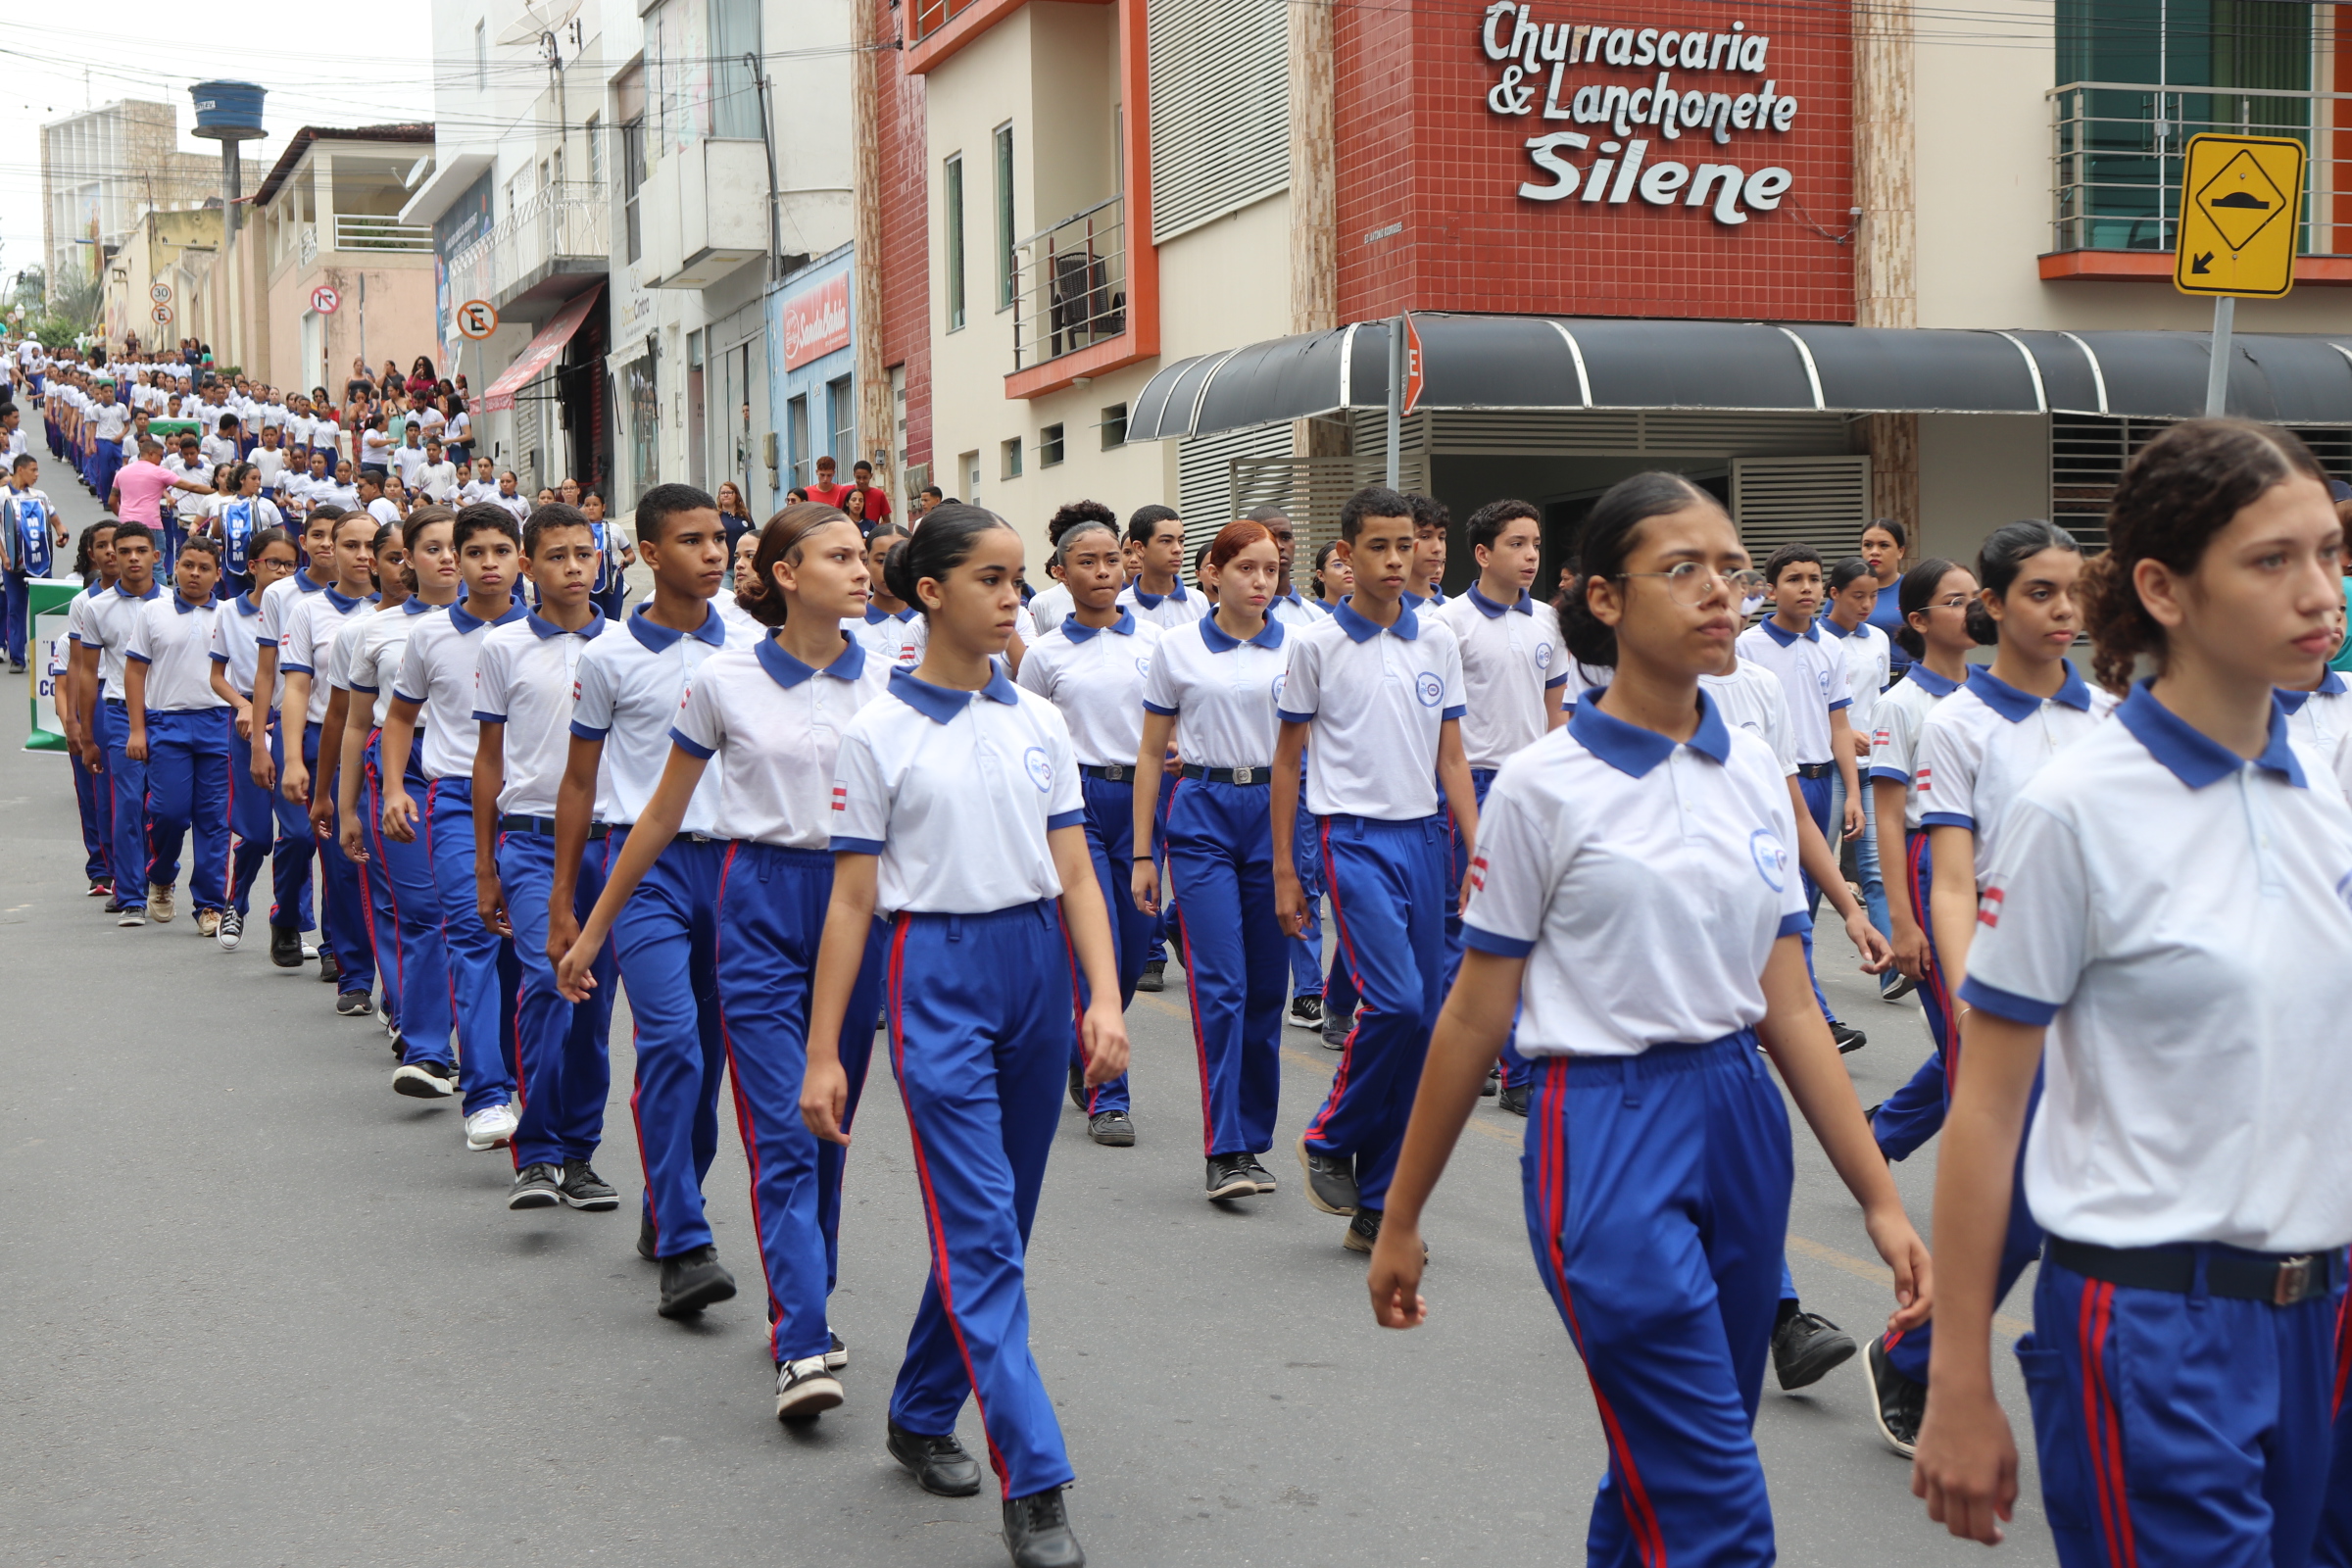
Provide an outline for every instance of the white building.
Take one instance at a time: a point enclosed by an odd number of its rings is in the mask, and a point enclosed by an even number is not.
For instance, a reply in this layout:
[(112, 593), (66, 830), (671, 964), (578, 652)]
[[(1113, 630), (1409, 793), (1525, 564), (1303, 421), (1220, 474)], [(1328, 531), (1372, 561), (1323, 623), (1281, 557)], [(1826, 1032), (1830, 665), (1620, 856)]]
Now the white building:
[(43, 265), (52, 293), (66, 277), (96, 277), (105, 256), (126, 241), (145, 212), (192, 209), (219, 195), (220, 179), (217, 158), (178, 150), (177, 108), (166, 102), (123, 100), (44, 123), (41, 128), (41, 180), (43, 211)]

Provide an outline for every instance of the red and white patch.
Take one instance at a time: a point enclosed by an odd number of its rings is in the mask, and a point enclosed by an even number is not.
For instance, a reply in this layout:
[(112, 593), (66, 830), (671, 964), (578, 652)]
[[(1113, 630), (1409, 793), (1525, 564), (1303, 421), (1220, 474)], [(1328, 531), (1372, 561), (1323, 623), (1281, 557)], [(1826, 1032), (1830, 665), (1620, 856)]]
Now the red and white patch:
[(832, 789), (832, 801), (831, 809), (837, 812), (846, 811), (847, 803), (846, 787), (837, 785)]
[(1988, 928), (1997, 928), (2005, 899), (2003, 891), (1997, 887), (1989, 887), (1981, 895), (1977, 919), (1979, 923)]
[(1474, 858), (1471, 863), (1469, 879), (1473, 891), (1483, 891), (1486, 873), (1489, 867), (1489, 860), (1483, 855)]
[(1919, 793), (1923, 795), (1929, 794), (1932, 788), (1931, 769), (1923, 764), (1915, 771), (1914, 780)]

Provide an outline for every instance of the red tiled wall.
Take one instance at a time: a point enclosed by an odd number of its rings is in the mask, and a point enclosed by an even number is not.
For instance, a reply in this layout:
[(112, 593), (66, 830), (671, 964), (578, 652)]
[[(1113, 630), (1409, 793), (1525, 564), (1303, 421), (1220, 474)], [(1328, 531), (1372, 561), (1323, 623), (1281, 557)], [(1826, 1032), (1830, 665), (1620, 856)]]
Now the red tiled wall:
[[(1376, 318), (1404, 308), (1506, 313), (1849, 321), (1854, 318), (1852, 247), (1837, 242), (1851, 227), (1851, 40), (1844, 11), (1785, 0), (1688, 0), (1644, 6), (1530, 0), (1533, 23), (1729, 31), (1734, 20), (1770, 38), (1766, 73), (1672, 71), (1677, 89), (1751, 94), (1766, 77), (1800, 106), (1789, 132), (1734, 131), (1728, 147), (1697, 131), (1667, 141), (1654, 125), (1635, 130), (1649, 141), (1647, 160), (1788, 168), (1795, 179), (1777, 211), (1751, 213), (1746, 224), (1727, 228), (1700, 208), (1649, 206), (1636, 194), (1623, 205), (1527, 201), (1516, 194), (1520, 182), (1551, 180), (1526, 154), (1525, 139), (1559, 129), (1584, 132), (1594, 145), (1568, 158), (1587, 169), (1611, 128), (1542, 118), (1549, 67), (1537, 81), (1533, 112), (1506, 119), (1487, 105), (1505, 64), (1488, 61), (1481, 45), (1484, 0), (1420, 0), (1411, 6), (1335, 6), (1339, 306), (1342, 320)], [(1652, 86), (1658, 71), (1594, 62), (1565, 68), (1562, 108), (1577, 84)], [(1368, 243), (1365, 236), (1401, 220), (1402, 232)]]
[[(907, 463), (920, 466), (931, 462), (926, 152), (924, 77), (902, 73), (897, 55), (883, 56), (877, 100), (883, 200), (881, 276), (883, 360), (886, 367), (905, 364), (907, 392)], [(885, 37), (904, 13), (892, 11), (889, 0), (870, 0), (879, 10)]]

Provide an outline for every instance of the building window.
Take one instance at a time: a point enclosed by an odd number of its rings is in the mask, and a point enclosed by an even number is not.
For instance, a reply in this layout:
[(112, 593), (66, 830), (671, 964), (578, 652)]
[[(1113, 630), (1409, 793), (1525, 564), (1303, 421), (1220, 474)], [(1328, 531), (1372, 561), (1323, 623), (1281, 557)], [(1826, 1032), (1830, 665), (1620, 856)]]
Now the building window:
[(1016, 275), (1014, 217), (1012, 129), (1008, 122), (994, 133), (998, 279), (997, 310), (1009, 309), (1013, 302)]
[(473, 34), (477, 91), (487, 92), (488, 88), (488, 49), (486, 21), (477, 21), (474, 25)]
[(591, 115), (585, 124), (585, 132), (589, 178), (592, 185), (601, 193), (606, 179), (606, 165), (602, 122), (599, 116)]
[(626, 261), (638, 262), (643, 254), (639, 195), (646, 176), (645, 150), (645, 121), (641, 114), (622, 125), (620, 133), (620, 172), (623, 195)]
[(830, 433), (828, 451), (837, 461), (837, 482), (848, 482), (851, 466), (857, 458), (856, 411), (852, 377), (845, 375), (829, 382), (826, 387), (828, 420)]
[(1018, 479), (1023, 474), (1023, 442), (1018, 436), (1004, 441), (1001, 445), (1001, 478), (1004, 480)]
[(760, 52), (760, 0), (710, 0), (708, 18), (713, 73), (710, 134), (721, 138), (756, 139), (760, 136), (761, 118), (755, 63)]
[(976, 505), (980, 502), (981, 486), (980, 453), (976, 449), (959, 455), (958, 466), (963, 493), (960, 499)]
[(1057, 466), (1064, 461), (1064, 426), (1058, 422), (1041, 428), (1038, 445), (1038, 461), (1041, 468)]
[(1128, 406), (1123, 403), (1102, 409), (1100, 424), (1102, 450), (1109, 451), (1121, 447), (1126, 443), (1128, 415)]
[(804, 488), (810, 482), (811, 468), (809, 409), (806, 395), (790, 398), (787, 407), (787, 458), (794, 487)]
[(962, 162), (959, 154), (947, 158), (943, 170), (943, 199), (945, 231), (945, 259), (944, 264), (947, 312), (947, 331), (960, 330), (966, 323), (964, 219)]

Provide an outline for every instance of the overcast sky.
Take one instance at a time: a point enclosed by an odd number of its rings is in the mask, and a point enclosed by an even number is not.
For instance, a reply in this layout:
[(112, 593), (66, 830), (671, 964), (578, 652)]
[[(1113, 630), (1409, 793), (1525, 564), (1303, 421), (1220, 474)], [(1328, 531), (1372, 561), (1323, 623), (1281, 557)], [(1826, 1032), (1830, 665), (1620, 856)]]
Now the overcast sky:
[(243, 145), (248, 193), (294, 130), (307, 123), (346, 126), (432, 118), (431, 7), (426, 3), (294, 7), (263, 0), (113, 0), (92, 11), (67, 6), (11, 5), (0, 24), (0, 280), (41, 261), (40, 125), (59, 118), (126, 98), (166, 101), (177, 108), (182, 149), (217, 157), (219, 144), (195, 139), (189, 87), (198, 80), (225, 78), (255, 81), (266, 87), (267, 142)]

